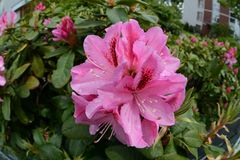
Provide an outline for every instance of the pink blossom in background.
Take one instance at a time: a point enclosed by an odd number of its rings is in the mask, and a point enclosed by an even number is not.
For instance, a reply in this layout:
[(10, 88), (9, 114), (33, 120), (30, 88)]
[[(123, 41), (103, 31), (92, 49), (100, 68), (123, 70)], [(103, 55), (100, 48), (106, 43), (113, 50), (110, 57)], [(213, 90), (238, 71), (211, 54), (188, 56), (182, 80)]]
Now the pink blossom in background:
[(51, 18), (46, 18), (48, 19), (44, 19), (43, 25), (46, 26), (50, 24), (51, 22)]
[(4, 71), (5, 69), (4, 64), (4, 60), (2, 56), (0, 56), (0, 86), (4, 86), (6, 82), (6, 80), (4, 76)]
[(194, 36), (193, 35), (190, 39), (192, 43), (196, 43), (198, 39)]
[(12, 11), (13, 12), (6, 12), (4, 11), (0, 18), (0, 36), (4, 33), (5, 29), (9, 28), (13, 28), (15, 26), (17, 14), (16, 13)]
[(46, 8), (41, 1), (36, 7), (35, 5), (35, 11), (44, 11)]
[(76, 122), (90, 125), (90, 133), (100, 135), (96, 142), (97, 142), (110, 130), (109, 138), (114, 136), (122, 143), (139, 148), (151, 146), (157, 138), (159, 127), (164, 126), (170, 126), (175, 124), (174, 112), (179, 109), (185, 97), (185, 90), (187, 79), (182, 75), (175, 72), (179, 67), (180, 63), (179, 59), (173, 57), (166, 45), (167, 37), (160, 27), (154, 27), (145, 32), (140, 27), (137, 21), (131, 20), (124, 23), (120, 22), (113, 25), (106, 29), (106, 34), (103, 38), (93, 35), (87, 36), (84, 42), (84, 48), (87, 58), (86, 62), (72, 68), (71, 73), (72, 78), (71, 87), (75, 92), (71, 95), (75, 105), (75, 111), (74, 115)]
[(231, 93), (232, 90), (231, 87), (227, 87), (226, 90), (227, 93)]
[(236, 63), (237, 63), (236, 55), (237, 53), (237, 48), (232, 47), (232, 48), (229, 49), (228, 52), (225, 53), (224, 57), (225, 63), (230, 67), (228, 68), (232, 68), (232, 66)]
[(225, 46), (225, 43), (223, 42), (217, 42), (216, 44), (217, 46), (221, 46), (221, 47)]
[(208, 42), (207, 41), (203, 41), (202, 44), (202, 46), (207, 47), (208, 47)]
[(74, 24), (74, 23), (70, 17), (69, 16), (65, 16), (64, 18), (63, 16), (61, 23), (57, 25), (57, 28), (52, 31), (52, 33), (54, 36), (53, 40), (56, 41), (64, 41), (70, 44), (71, 45), (75, 44), (76, 42), (76, 30)]
[(236, 67), (233, 71), (236, 76), (238, 75), (239, 69), (237, 68)]
[(182, 44), (182, 40), (180, 39), (178, 39), (175, 41), (177, 45), (181, 45)]

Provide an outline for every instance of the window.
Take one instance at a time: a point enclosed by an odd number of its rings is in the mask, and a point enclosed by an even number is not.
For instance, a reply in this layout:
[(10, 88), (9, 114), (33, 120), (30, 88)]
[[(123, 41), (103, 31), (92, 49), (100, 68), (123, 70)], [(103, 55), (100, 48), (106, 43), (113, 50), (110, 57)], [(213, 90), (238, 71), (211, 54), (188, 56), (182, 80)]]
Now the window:
[(201, 12), (197, 12), (197, 20), (199, 21), (203, 21), (203, 13)]
[(200, 8), (204, 8), (204, 1), (202, 0), (198, 0), (198, 7)]
[(235, 16), (233, 12), (230, 12), (230, 21), (231, 23), (235, 23), (235, 17), (234, 19)]

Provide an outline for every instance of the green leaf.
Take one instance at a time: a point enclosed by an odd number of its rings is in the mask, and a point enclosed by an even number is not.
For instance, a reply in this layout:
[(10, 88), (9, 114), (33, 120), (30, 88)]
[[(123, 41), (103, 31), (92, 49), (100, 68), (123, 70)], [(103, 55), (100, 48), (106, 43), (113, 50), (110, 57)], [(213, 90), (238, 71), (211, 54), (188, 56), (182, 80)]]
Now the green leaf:
[(147, 159), (145, 158), (135, 150), (131, 148), (125, 146), (121, 146), (120, 145), (116, 146), (111, 146), (107, 148), (106, 148), (105, 152), (107, 156), (110, 160), (143, 160)]
[(89, 133), (88, 126), (84, 125), (80, 125), (75, 123), (73, 117), (71, 117), (68, 119), (63, 123), (62, 130), (63, 135), (67, 137), (67, 138), (74, 139), (90, 139), (92, 138), (90, 134)]
[(5, 96), (3, 99), (2, 110), (3, 116), (5, 120), (9, 121), (10, 120), (11, 110), (10, 105), (11, 107), (11, 100), (9, 96)]
[(130, 6), (134, 5), (138, 3), (146, 6), (149, 4), (145, 2), (140, 0), (120, 0), (116, 2), (118, 3), (116, 4), (120, 5), (121, 4)]
[(18, 86), (20, 87), (16, 88), (16, 90), (15, 90), (18, 96), (22, 98), (27, 98), (30, 94), (30, 92), (28, 88), (24, 85), (21, 85), (23, 86)]
[(10, 81), (12, 82), (17, 79), (27, 70), (30, 65), (30, 63), (27, 63), (23, 65), (16, 69), (16, 71), (13, 71), (13, 74)]
[(54, 135), (50, 137), (49, 142), (59, 148), (61, 147), (62, 141), (62, 135), (56, 134), (54, 134)]
[(128, 20), (128, 15), (125, 9), (123, 8), (114, 8), (110, 9), (107, 9), (106, 14), (112, 23), (116, 23), (117, 22), (122, 21), (124, 22)]
[(39, 148), (39, 153), (38, 153), (41, 160), (61, 160), (65, 159), (63, 157), (63, 152), (59, 149), (53, 145), (51, 144), (43, 144), (45, 145), (41, 145)]
[(203, 142), (198, 132), (193, 130), (189, 130), (191, 131), (186, 132), (183, 137), (184, 137), (184, 140), (189, 146), (194, 147), (199, 147), (201, 146)]
[(159, 140), (156, 144), (148, 148), (140, 149), (140, 151), (146, 158), (151, 159), (156, 159), (156, 158), (161, 156), (162, 154), (163, 156), (163, 148), (161, 140)]
[(37, 145), (41, 145), (45, 144), (45, 142), (44, 138), (40, 129), (38, 128), (39, 129), (35, 129), (33, 132), (33, 137), (34, 141)]
[(174, 144), (173, 137), (174, 136), (170, 135), (170, 139), (167, 146), (165, 147), (164, 154), (167, 154), (176, 153), (176, 149)]
[(39, 34), (38, 32), (34, 31), (29, 31), (31, 32), (26, 32), (25, 37), (26, 39), (30, 41), (35, 39)]
[(182, 156), (176, 153), (171, 153), (164, 155), (157, 159), (160, 160), (189, 160), (189, 158)]
[(33, 57), (32, 66), (31, 68), (35, 75), (40, 78), (43, 77), (45, 70), (44, 64), (43, 61), (39, 55), (34, 55)]
[(105, 24), (105, 22), (101, 21), (86, 20), (84, 19), (85, 20), (81, 19), (76, 19), (75, 22), (76, 24), (77, 22), (76, 27), (78, 29), (87, 29), (95, 27), (101, 26)]
[(157, 24), (159, 20), (159, 18), (155, 15), (150, 15), (149, 13), (143, 12), (136, 12), (140, 14), (140, 16), (139, 17), (146, 21), (148, 21), (152, 23)]
[(210, 145), (203, 145), (205, 154), (212, 157), (216, 157), (223, 154), (225, 151), (224, 149), (216, 146)]
[(49, 46), (43, 46), (45, 47), (41, 47), (41, 51), (43, 52), (44, 56), (44, 57), (42, 58), (47, 59), (58, 56), (67, 52), (68, 52), (68, 49), (63, 47), (61, 47), (57, 49), (53, 48), (55, 47)]
[(17, 117), (20, 121), (21, 123), (26, 124), (30, 123), (30, 121), (25, 112), (22, 108), (21, 105), (20, 101), (19, 103), (20, 100), (19, 99), (15, 101), (13, 101), (14, 105), (14, 112)]
[(62, 55), (59, 59), (57, 63), (57, 69), (53, 71), (52, 78), (52, 84), (53, 84), (55, 88), (61, 88), (68, 83), (68, 82), (70, 78), (70, 69), (72, 68), (74, 60), (74, 54), (70, 52), (71, 53), (66, 53)]
[(37, 78), (33, 76), (29, 76), (27, 79), (25, 84), (24, 85), (27, 89), (31, 90), (34, 89), (39, 86), (40, 83), (38, 79)]
[(62, 109), (73, 108), (73, 103), (70, 97), (69, 96), (59, 95), (60, 96), (56, 96), (51, 99), (51, 103), (56, 107), (59, 109)]
[(70, 154), (74, 157), (77, 157), (83, 154), (88, 144), (86, 141), (80, 140), (70, 140), (69, 145), (69, 150)]

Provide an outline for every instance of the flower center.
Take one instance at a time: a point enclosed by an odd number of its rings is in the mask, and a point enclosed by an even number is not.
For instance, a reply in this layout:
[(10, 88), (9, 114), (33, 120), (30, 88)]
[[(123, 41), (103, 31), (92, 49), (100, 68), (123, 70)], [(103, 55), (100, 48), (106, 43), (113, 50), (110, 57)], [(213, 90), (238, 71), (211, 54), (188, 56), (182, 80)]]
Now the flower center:
[(112, 58), (112, 62), (115, 67), (117, 67), (118, 66), (117, 55), (115, 50), (116, 46), (116, 41), (117, 41), (115, 37), (111, 40), (110, 45), (110, 51)]
[(148, 82), (152, 80), (153, 74), (153, 70), (151, 69), (146, 68), (142, 70), (142, 74), (141, 79), (137, 87), (137, 89), (143, 89)]

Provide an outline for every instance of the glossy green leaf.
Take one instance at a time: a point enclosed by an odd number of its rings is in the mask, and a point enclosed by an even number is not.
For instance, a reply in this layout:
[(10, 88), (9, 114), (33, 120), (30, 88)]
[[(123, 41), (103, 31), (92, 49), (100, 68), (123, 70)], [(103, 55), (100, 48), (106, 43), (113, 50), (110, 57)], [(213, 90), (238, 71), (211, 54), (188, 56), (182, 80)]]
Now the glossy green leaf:
[(52, 78), (52, 84), (53, 84), (55, 88), (62, 88), (70, 79), (70, 69), (72, 68), (74, 60), (74, 54), (70, 52), (71, 53), (66, 53), (62, 55), (59, 59), (57, 63), (57, 69), (53, 71)]
[(67, 138), (74, 139), (91, 139), (91, 137), (89, 133), (88, 126), (84, 125), (76, 124), (74, 121), (73, 117), (71, 117), (68, 119), (63, 123), (62, 130), (63, 135), (67, 137)]
[(113, 8), (111, 9), (107, 9), (106, 14), (113, 24), (114, 23), (119, 22), (119, 21), (123, 21), (123, 22), (128, 20), (128, 16), (126, 10), (123, 8)]
[(144, 157), (135, 150), (127, 147), (128, 146), (123, 146), (117, 145), (119, 146), (111, 146), (107, 148), (106, 148), (105, 152), (107, 156), (109, 159), (110, 160), (145, 160), (145, 157)]
[(34, 55), (33, 57), (32, 66), (31, 68), (34, 73), (36, 76), (41, 78), (42, 77), (43, 77), (45, 71), (45, 67), (43, 61), (39, 55)]
[(34, 142), (38, 145), (43, 145), (45, 142), (42, 131), (38, 128), (39, 129), (35, 129), (33, 132), (33, 136)]
[(11, 100), (9, 96), (6, 96), (3, 98), (2, 107), (3, 118), (8, 121), (10, 120), (11, 110)]
[(148, 148), (140, 149), (140, 151), (146, 158), (151, 159), (155, 159), (159, 157), (164, 154), (162, 143), (160, 139), (156, 144)]
[(25, 38), (30, 41), (35, 39), (39, 34), (38, 32), (34, 31), (29, 31), (31, 32), (28, 32), (25, 34)]
[(15, 90), (18, 96), (22, 98), (27, 98), (30, 94), (30, 92), (28, 88), (24, 85), (21, 85), (23, 86), (18, 86), (20, 87), (16, 88), (16, 90)]
[(12, 82), (17, 79), (27, 70), (30, 65), (30, 63), (27, 63), (23, 65), (16, 69), (16, 71), (13, 71), (13, 74), (10, 81)]
[(31, 90), (34, 89), (39, 86), (40, 83), (38, 79), (37, 78), (33, 76), (29, 76), (27, 79), (25, 84), (24, 85), (27, 89)]
[(199, 134), (199, 132), (192, 130), (188, 131), (187, 133), (185, 133), (183, 137), (184, 137), (184, 140), (189, 146), (194, 147), (199, 147), (201, 146), (203, 142)]
[(88, 144), (86, 141), (80, 140), (70, 140), (69, 145), (69, 150), (70, 154), (74, 157), (77, 157), (83, 154)]
[(224, 149), (217, 146), (211, 145), (203, 145), (205, 154), (211, 156), (212, 157), (216, 157), (223, 154), (225, 151)]
[(53, 145), (51, 144), (43, 144), (45, 145), (41, 145), (39, 148), (39, 153), (38, 153), (41, 160), (61, 160), (65, 159), (63, 157), (63, 152), (59, 149)]

